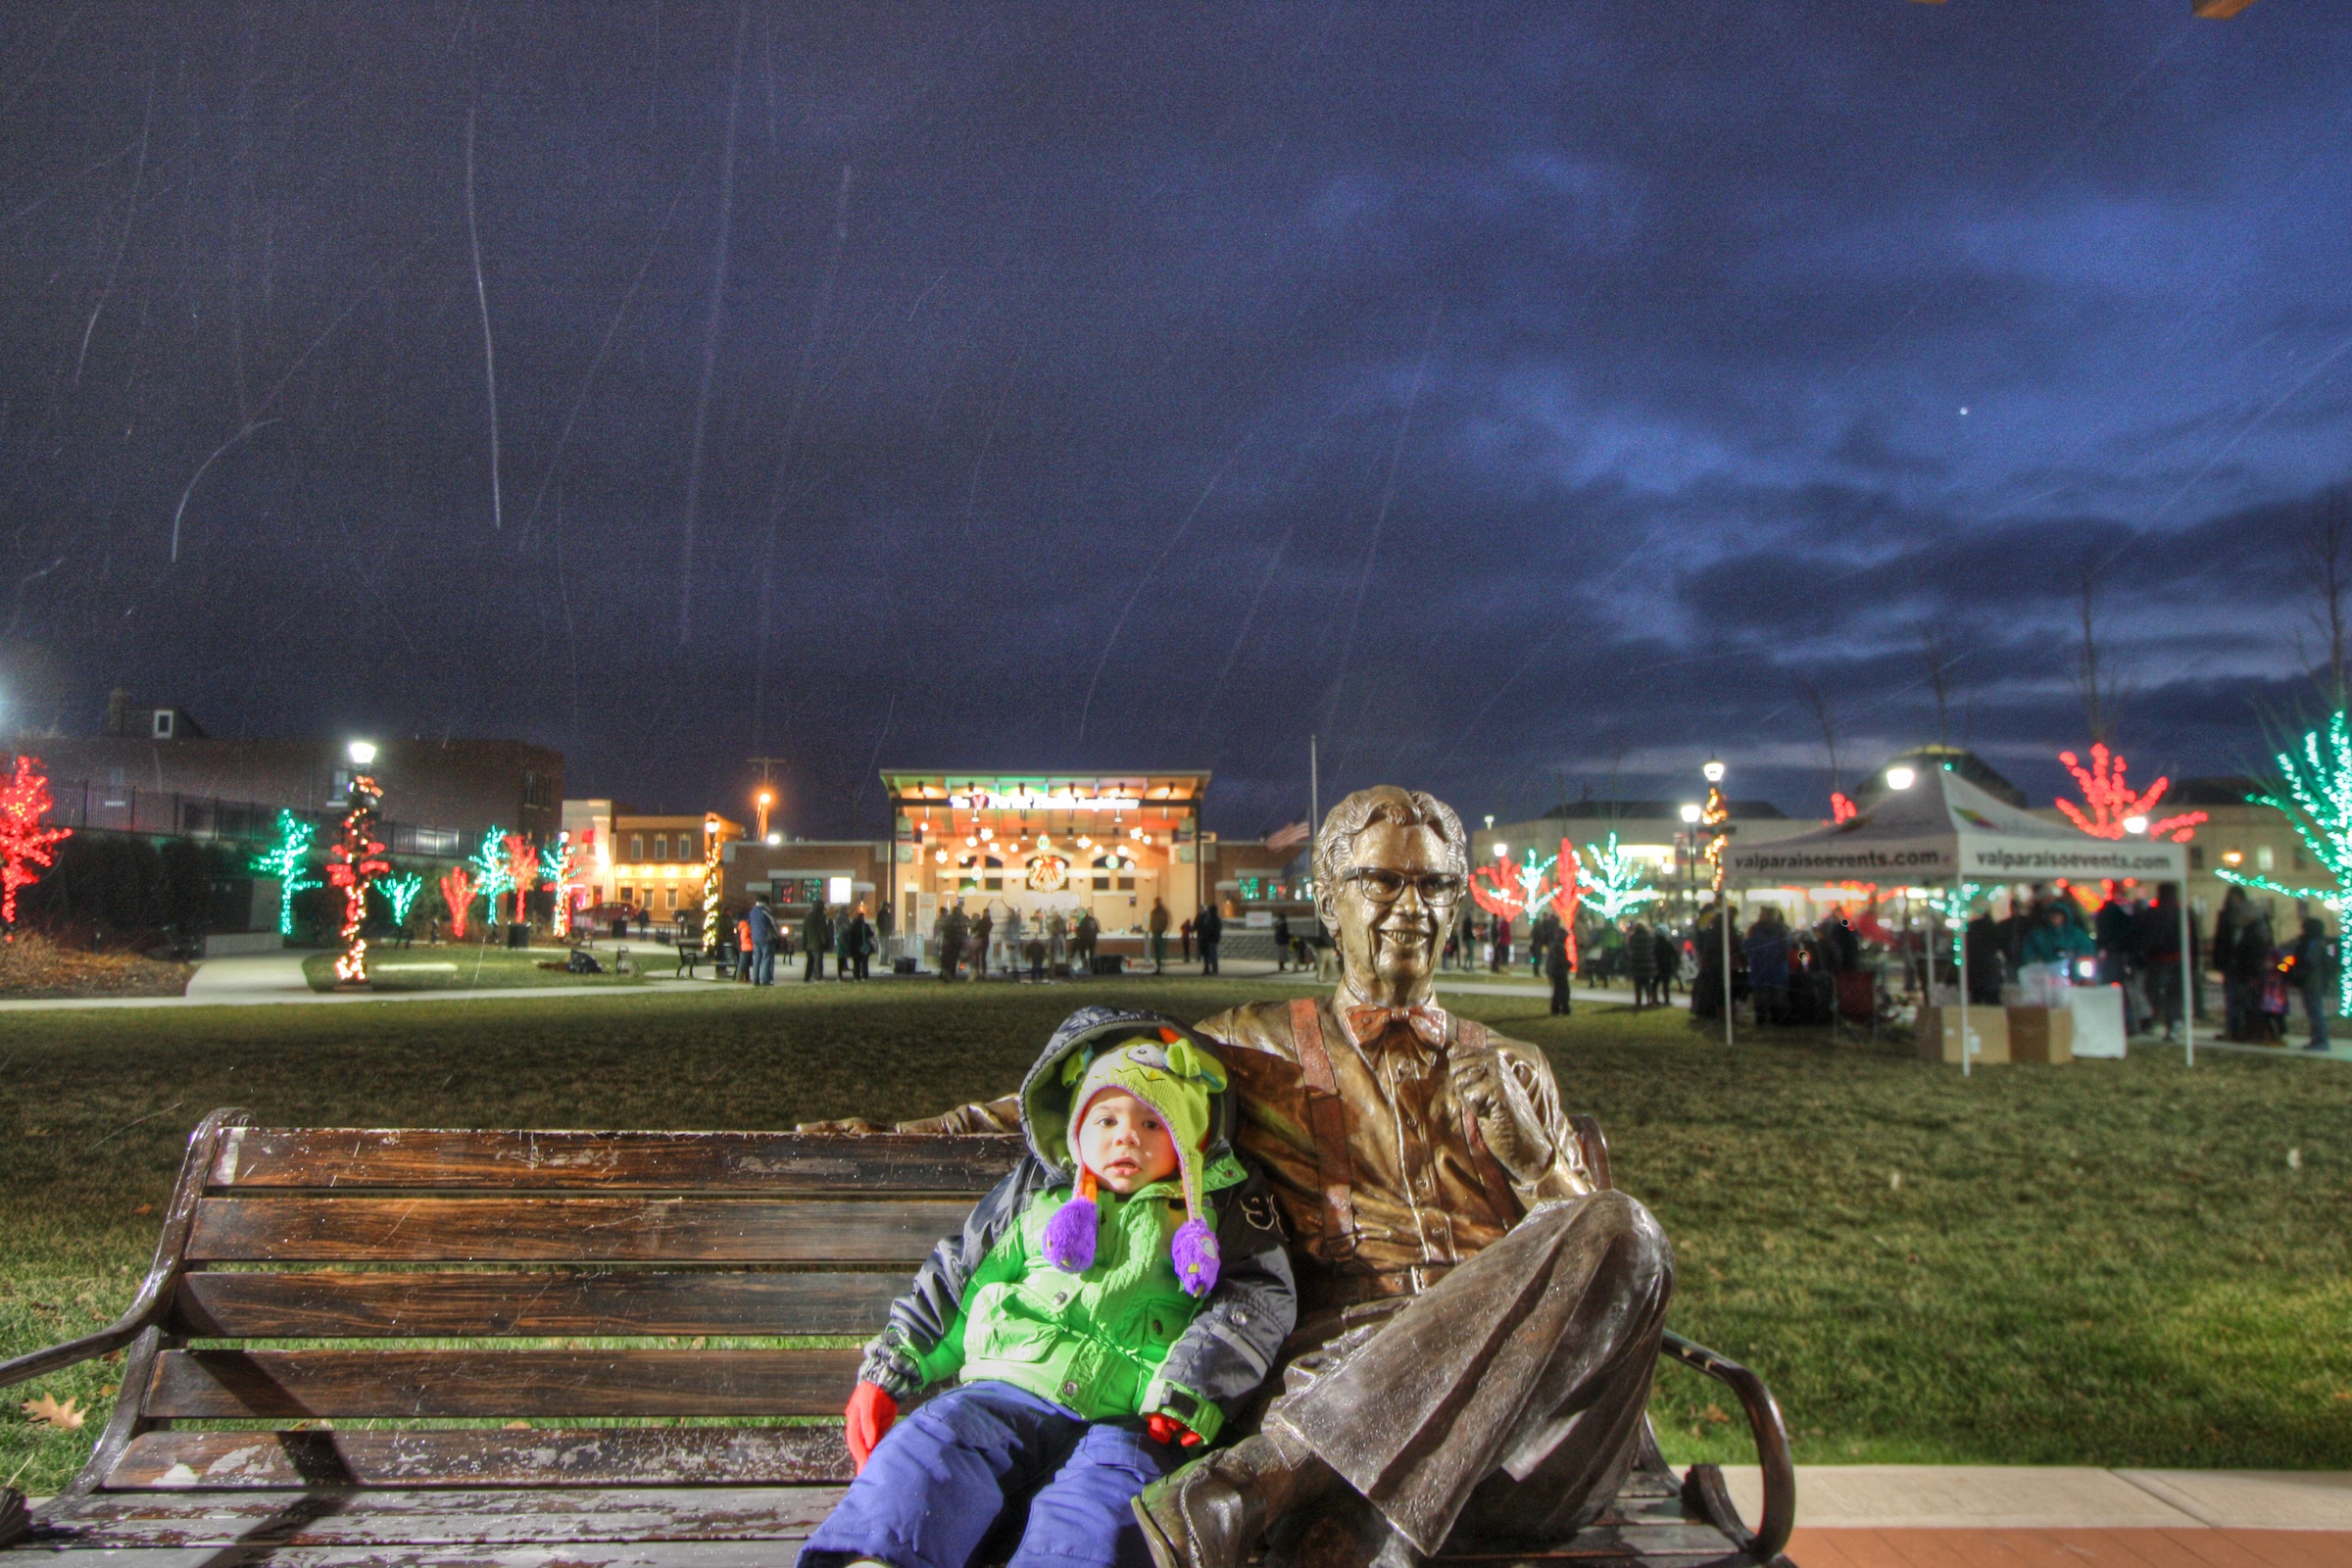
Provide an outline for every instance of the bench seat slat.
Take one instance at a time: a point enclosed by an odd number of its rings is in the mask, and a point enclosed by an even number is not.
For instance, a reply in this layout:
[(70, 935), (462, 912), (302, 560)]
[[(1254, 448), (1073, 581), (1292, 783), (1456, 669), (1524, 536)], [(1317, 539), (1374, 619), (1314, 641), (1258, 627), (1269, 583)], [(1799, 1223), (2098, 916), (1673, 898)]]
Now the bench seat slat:
[(210, 1338), (476, 1337), (520, 1335), (625, 1336), (870, 1334), (882, 1326), (889, 1302), (906, 1286), (906, 1272), (769, 1273), (682, 1271), (517, 1272), (313, 1270), (298, 1272), (195, 1272), (185, 1277), (174, 1300), (172, 1333)]
[(159, 1354), (144, 1405), (145, 1415), (167, 1418), (246, 1419), (329, 1417), (460, 1418), (831, 1415), (839, 1412), (854, 1390), (860, 1352), (854, 1349), (677, 1349), (358, 1350), (168, 1350)]
[(322, 1195), (201, 1200), (186, 1252), (191, 1261), (757, 1262), (916, 1264), (940, 1237), (958, 1232), (970, 1205), (962, 1200), (813, 1200), (795, 1201), (594, 1197), (349, 1198)]
[(104, 1493), (86, 1497), (54, 1523), (82, 1545), (158, 1546), (270, 1544), (478, 1544), (493, 1545), (592, 1542), (772, 1541), (805, 1537), (838, 1501), (842, 1487), (599, 1489), (542, 1492), (512, 1490), (383, 1491)]
[(991, 1188), (1019, 1157), (1020, 1142), (1012, 1137), (825, 1136), (760, 1132), (636, 1132), (247, 1128), (229, 1132), (208, 1172), (212, 1188), (570, 1189), (729, 1192), (932, 1192), (976, 1195)]
[(269, 1432), (178, 1430), (146, 1432), (133, 1439), (104, 1483), (109, 1490), (302, 1489), (328, 1486), (415, 1489), (507, 1487), (574, 1488), (846, 1484), (855, 1473), (840, 1425), (814, 1427), (573, 1429), (529, 1431), (431, 1430)]

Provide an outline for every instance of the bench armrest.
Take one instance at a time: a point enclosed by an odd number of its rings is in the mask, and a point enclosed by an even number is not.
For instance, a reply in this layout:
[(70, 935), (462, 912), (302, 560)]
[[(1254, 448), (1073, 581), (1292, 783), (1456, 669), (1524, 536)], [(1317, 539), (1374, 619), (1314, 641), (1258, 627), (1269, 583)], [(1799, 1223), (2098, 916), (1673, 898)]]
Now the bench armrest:
[(163, 1318), (175, 1285), (194, 1213), (223, 1129), (244, 1123), (247, 1114), (232, 1107), (211, 1111), (193, 1130), (178, 1181), (165, 1216), (156, 1253), (134, 1300), (114, 1324), (93, 1334), (0, 1362), (0, 1388), (10, 1387), (122, 1348)]
[(1685, 1484), (1684, 1504), (1729, 1535), (1743, 1552), (1758, 1562), (1773, 1562), (1790, 1538), (1795, 1518), (1795, 1481), (1784, 1419), (1776, 1400), (1760, 1378), (1745, 1367), (1675, 1334), (1666, 1333), (1660, 1352), (1727, 1385), (1740, 1401), (1753, 1432), (1762, 1476), (1764, 1499), (1761, 1521), (1754, 1532), (1747, 1531), (1729, 1495), (1718, 1466), (1711, 1464), (1692, 1464)]

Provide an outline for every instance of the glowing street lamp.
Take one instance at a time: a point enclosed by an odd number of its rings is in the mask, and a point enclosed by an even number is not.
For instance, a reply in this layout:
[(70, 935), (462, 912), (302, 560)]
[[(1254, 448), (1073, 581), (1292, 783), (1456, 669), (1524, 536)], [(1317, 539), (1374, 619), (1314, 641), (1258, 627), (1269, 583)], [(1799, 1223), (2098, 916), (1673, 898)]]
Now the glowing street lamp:
[(354, 766), (366, 767), (373, 762), (377, 755), (377, 748), (373, 743), (364, 740), (356, 740), (349, 743), (346, 753)]
[(2133, 814), (2123, 819), (2122, 826), (2127, 834), (2141, 835), (2148, 831), (2149, 820), (2145, 815)]
[(1890, 790), (1901, 791), (1911, 788), (1916, 781), (1916, 771), (1910, 767), (1897, 765), (1887, 769), (1885, 776), (1886, 783)]
[(755, 797), (757, 815), (757, 836), (763, 842), (767, 841), (769, 814), (774, 802), (773, 792), (763, 786)]

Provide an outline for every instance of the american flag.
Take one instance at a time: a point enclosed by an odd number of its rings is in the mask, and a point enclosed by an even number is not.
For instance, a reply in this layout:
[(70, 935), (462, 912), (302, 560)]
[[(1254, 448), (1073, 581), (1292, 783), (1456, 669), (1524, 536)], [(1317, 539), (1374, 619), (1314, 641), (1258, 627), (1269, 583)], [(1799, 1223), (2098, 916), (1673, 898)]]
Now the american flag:
[(1265, 842), (1268, 849), (1277, 850), (1289, 849), (1303, 843), (1308, 838), (1310, 830), (1308, 822), (1302, 819), (1267, 835)]

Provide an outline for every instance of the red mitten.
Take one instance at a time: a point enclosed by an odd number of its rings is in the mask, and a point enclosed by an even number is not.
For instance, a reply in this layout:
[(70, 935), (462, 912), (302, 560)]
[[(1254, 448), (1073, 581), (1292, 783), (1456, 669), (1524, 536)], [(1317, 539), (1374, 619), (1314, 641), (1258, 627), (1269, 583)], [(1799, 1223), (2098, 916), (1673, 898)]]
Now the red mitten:
[(1163, 1445), (1175, 1440), (1184, 1447), (1198, 1446), (1201, 1442), (1200, 1435), (1187, 1427), (1180, 1421), (1164, 1412), (1153, 1412), (1146, 1417), (1147, 1429), (1152, 1440)]
[(898, 1406), (894, 1397), (882, 1388), (869, 1382), (859, 1382), (845, 1411), (846, 1441), (858, 1471), (862, 1473), (871, 1452), (891, 1428), (898, 1414)]

